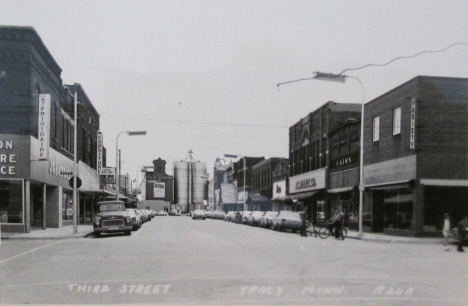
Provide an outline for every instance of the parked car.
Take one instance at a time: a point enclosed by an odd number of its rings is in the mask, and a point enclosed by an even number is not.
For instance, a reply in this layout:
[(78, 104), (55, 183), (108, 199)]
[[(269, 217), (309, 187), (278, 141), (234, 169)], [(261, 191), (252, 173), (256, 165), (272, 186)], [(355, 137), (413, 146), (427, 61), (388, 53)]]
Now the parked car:
[(206, 214), (204, 210), (194, 210), (192, 214), (192, 219), (201, 219), (205, 220), (206, 218)]
[(222, 210), (218, 210), (214, 212), (214, 219), (217, 219), (224, 220), (225, 212)]
[(242, 224), (248, 224), (248, 218), (247, 220), (248, 216), (253, 212), (251, 211), (243, 211), (241, 212), (242, 220)]
[(179, 216), (182, 214), (176, 209), (171, 209), (171, 212), (168, 214), (171, 216)]
[(224, 221), (228, 221), (226, 222), (232, 221), (232, 219), (233, 219), (235, 215), (235, 211), (229, 211), (226, 215), (225, 213), (224, 220)]
[(131, 231), (133, 228), (133, 222), (130, 216), (125, 207), (124, 202), (120, 201), (107, 201), (103, 202), (97, 202), (97, 212), (94, 218), (93, 227), (95, 235), (99, 236), (103, 233), (123, 232), (127, 235), (131, 235)]
[(301, 217), (299, 212), (287, 211), (281, 211), (278, 215), (272, 218), (272, 224), (273, 228), (277, 230), (282, 231), (289, 229), (294, 233), (301, 229), (302, 223)]
[(260, 217), (262, 216), (264, 212), (260, 211), (252, 211), (252, 213), (247, 216), (247, 223), (252, 226), (254, 226), (259, 225), (260, 221)]
[(160, 216), (168, 216), (168, 213), (165, 211), (160, 211), (155, 215)]
[(140, 228), (142, 224), (142, 222), (140, 214), (137, 209), (131, 208), (130, 209), (126, 209), (127, 213), (129, 213), (130, 216), (132, 220), (133, 230), (136, 230)]
[(139, 212), (142, 223), (144, 223), (148, 221), (147, 219), (148, 219), (147, 215), (146, 214), (143, 210), (139, 209), (136, 210)]
[(278, 212), (276, 211), (267, 211), (261, 216), (260, 221), (260, 227), (267, 228), (269, 228), (268, 229), (272, 227), (272, 218), (278, 215)]
[(205, 211), (206, 218), (211, 218), (212, 211), (206, 210), (208, 211)]

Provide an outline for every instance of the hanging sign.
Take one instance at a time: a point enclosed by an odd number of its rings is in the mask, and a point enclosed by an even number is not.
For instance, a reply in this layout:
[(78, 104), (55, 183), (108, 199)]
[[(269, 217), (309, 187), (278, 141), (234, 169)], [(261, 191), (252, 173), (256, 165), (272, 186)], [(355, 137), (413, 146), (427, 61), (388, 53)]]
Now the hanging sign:
[(49, 157), (50, 130), (50, 104), (51, 98), (50, 94), (39, 94), (38, 124), (38, 128), (39, 150), (39, 160), (47, 160)]
[(415, 118), (416, 104), (416, 100), (414, 97), (411, 102), (411, 118), (410, 137), (410, 149), (414, 150), (415, 148)]
[(99, 175), (103, 175), (102, 170), (103, 152), (103, 135), (99, 130), (97, 133), (97, 172)]

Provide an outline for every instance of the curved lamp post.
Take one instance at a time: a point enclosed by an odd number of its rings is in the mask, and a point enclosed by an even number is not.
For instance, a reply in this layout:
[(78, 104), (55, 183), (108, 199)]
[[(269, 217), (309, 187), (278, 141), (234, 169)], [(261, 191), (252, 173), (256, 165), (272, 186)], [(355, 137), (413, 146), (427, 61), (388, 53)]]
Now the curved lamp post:
[(359, 78), (352, 76), (340, 75), (325, 73), (315, 72), (313, 79), (319, 80), (339, 82), (344, 83), (347, 77), (352, 78), (358, 81), (361, 87), (362, 94), (361, 113), (361, 122), (360, 145), (360, 162), (359, 193), (359, 231), (358, 235), (363, 237), (363, 206), (364, 184), (363, 157), (364, 151), (364, 107), (365, 101), (363, 84)]

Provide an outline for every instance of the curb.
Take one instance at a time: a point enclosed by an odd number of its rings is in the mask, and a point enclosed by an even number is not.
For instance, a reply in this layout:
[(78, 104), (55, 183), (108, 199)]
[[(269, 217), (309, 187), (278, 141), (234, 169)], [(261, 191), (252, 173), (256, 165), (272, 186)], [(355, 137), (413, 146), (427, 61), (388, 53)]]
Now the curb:
[(75, 235), (71, 236), (65, 236), (45, 237), (19, 237), (11, 236), (1, 237), (1, 240), (60, 240), (75, 239), (86, 238), (92, 235), (93, 233), (92, 231), (91, 233)]

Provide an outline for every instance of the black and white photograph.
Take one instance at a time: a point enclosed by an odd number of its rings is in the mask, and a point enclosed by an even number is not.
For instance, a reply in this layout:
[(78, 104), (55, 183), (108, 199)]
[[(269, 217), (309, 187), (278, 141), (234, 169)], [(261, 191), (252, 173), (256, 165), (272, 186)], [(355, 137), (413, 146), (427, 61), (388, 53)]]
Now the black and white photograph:
[(265, 0), (0, 0), (0, 304), (131, 305), (468, 305), (468, 0), (385, 0), (381, 1)]

